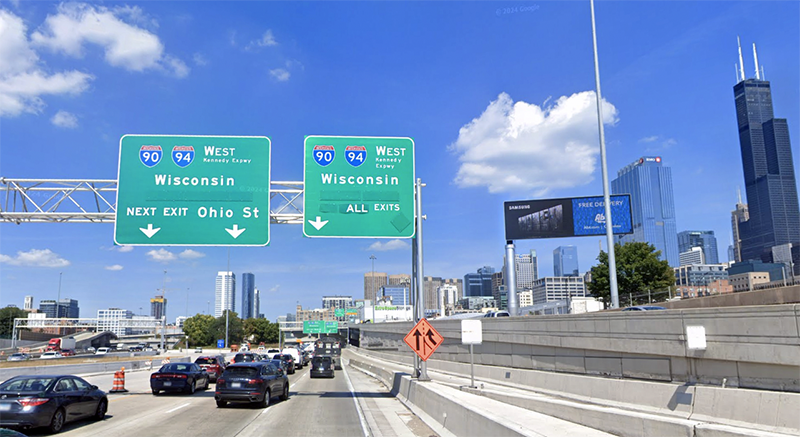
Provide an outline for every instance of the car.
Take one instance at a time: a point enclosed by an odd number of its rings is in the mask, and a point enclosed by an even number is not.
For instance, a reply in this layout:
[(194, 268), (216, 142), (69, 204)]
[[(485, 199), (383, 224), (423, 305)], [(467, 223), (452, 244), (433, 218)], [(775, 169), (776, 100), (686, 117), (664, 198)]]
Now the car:
[(510, 313), (507, 311), (499, 311), (493, 312), (495, 311), (491, 311), (486, 313), (483, 317), (487, 318), (496, 317), (510, 317)]
[(130, 352), (141, 352), (145, 349), (142, 346), (138, 345), (134, 346), (131, 346), (129, 349)]
[(104, 355), (109, 353), (110, 352), (110, 348), (106, 347), (101, 347), (96, 350), (95, 354), (100, 355)]
[(202, 354), (203, 352), (202, 347), (196, 347), (194, 351), (196, 353), (200, 353)]
[(282, 370), (284, 374), (288, 374), (288, 364), (284, 360), (267, 358), (265, 361), (271, 362), (281, 369)]
[(282, 352), (278, 349), (272, 348), (269, 349), (268, 348), (265, 354), (270, 357), (276, 354), (280, 354)]
[(30, 354), (24, 353), (14, 353), (8, 357), (7, 361), (23, 361), (30, 360), (31, 358)]
[(334, 371), (334, 363), (332, 357), (328, 356), (316, 356), (311, 360), (310, 378), (323, 377), (333, 378), (335, 376)]
[(63, 358), (62, 354), (56, 351), (47, 351), (49, 352), (44, 352), (39, 358), (45, 360), (50, 359), (58, 359)]
[(96, 348), (92, 347), (89, 347), (85, 350), (90, 353), (94, 353), (96, 352)]
[(285, 362), (287, 367), (287, 374), (295, 374), (295, 362), (294, 358), (290, 355), (286, 354), (276, 354), (272, 357), (274, 361), (275, 360), (281, 360)]
[(271, 362), (260, 361), (249, 363), (237, 363), (229, 365), (218, 381), (215, 392), (215, 399), (218, 409), (226, 406), (228, 402), (243, 402), (256, 403), (263, 408), (269, 406), (271, 398), (279, 395), (281, 400), (287, 400), (289, 396), (289, 380), (285, 373)]
[(252, 362), (261, 361), (260, 357), (256, 354), (251, 352), (244, 352), (242, 353), (237, 353), (234, 357), (233, 362), (235, 363), (248, 362)]
[(208, 375), (211, 382), (216, 382), (226, 368), (226, 363), (222, 355), (216, 355), (212, 356), (200, 356), (193, 362), (205, 370)]
[(295, 363), (295, 367), (299, 369), (303, 367), (303, 363), (302, 360), (301, 355), (297, 348), (293, 347), (288, 347), (283, 349), (282, 354), (287, 354), (291, 355), (294, 359)]
[(60, 352), (63, 357), (75, 356), (76, 354), (75, 350), (71, 349), (62, 349), (61, 352)]
[(621, 311), (645, 311), (662, 310), (666, 310), (667, 308), (661, 306), (649, 305), (642, 305), (638, 306), (633, 306), (625, 308)]
[(190, 394), (194, 394), (197, 389), (206, 390), (209, 385), (209, 376), (201, 367), (193, 363), (176, 362), (163, 365), (157, 372), (151, 374), (150, 383), (152, 393), (157, 396), (162, 391), (184, 391)]
[(47, 427), (52, 434), (61, 431), (66, 422), (87, 418), (101, 420), (105, 418), (108, 407), (108, 400), (105, 393), (81, 378), (73, 375), (19, 375), (0, 384), (0, 427), (29, 428)]

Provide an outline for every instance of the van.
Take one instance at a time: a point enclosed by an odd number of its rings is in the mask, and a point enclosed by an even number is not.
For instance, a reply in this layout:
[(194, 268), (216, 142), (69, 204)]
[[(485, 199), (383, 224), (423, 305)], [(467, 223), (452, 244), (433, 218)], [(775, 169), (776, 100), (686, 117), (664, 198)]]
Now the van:
[(96, 350), (95, 354), (102, 355), (109, 353), (110, 349), (111, 348), (105, 347), (101, 347)]
[(290, 355), (294, 358), (295, 364), (297, 368), (302, 368), (303, 364), (299, 351), (295, 348), (284, 348), (282, 352), (282, 354), (286, 354)]

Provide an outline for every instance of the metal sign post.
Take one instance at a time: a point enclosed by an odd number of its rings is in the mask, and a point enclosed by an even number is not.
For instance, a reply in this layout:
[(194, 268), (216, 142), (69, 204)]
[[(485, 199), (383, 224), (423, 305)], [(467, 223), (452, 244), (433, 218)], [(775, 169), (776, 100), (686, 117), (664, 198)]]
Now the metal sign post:
[(470, 388), (476, 388), (474, 381), (474, 359), (473, 348), (474, 344), (482, 344), (482, 324), (481, 320), (461, 320), (462, 336), (462, 344), (468, 344), (470, 348), (471, 380)]
[[(424, 296), (423, 253), (422, 224), (425, 217), (422, 213), (421, 189), (426, 185), (420, 179), (416, 179), (416, 230), (415, 234), (416, 248), (416, 268), (415, 268), (417, 287), (417, 320), (425, 320)], [(430, 379), (427, 373), (427, 364), (423, 358), (419, 366), (419, 381), (429, 381)]]

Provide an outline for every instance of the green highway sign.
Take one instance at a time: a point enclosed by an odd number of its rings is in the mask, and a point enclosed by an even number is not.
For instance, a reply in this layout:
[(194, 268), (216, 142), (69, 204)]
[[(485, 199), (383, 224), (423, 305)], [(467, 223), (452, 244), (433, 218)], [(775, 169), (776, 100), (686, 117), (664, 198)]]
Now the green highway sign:
[(214, 136), (128, 135), (120, 139), (117, 204), (114, 234), (115, 243), (121, 245), (250, 246), (263, 246), (269, 244), (270, 168), (270, 139), (266, 137)]
[(303, 334), (319, 334), (334, 333), (338, 333), (338, 321), (303, 321)]
[(413, 238), (415, 230), (415, 163), (414, 140), (406, 137), (365, 137), (309, 136), (305, 138), (304, 173), (304, 203), (303, 234), (308, 237), (397, 238)]
[(345, 315), (345, 310), (343, 309), (335, 309), (335, 317), (344, 317)]

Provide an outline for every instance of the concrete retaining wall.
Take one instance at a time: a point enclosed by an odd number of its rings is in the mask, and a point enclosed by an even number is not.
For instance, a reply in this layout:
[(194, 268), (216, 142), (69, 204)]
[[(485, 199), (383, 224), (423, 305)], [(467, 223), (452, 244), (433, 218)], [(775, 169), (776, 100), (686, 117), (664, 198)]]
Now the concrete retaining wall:
[[(162, 357), (155, 356), (151, 358), (137, 358), (126, 361), (113, 361), (94, 363), (37, 366), (19, 367), (0, 369), (0, 381), (4, 381), (12, 377), (20, 375), (61, 375), (66, 374), (71, 375), (112, 372), (118, 371), (121, 367), (125, 367), (126, 371), (157, 369), (161, 366)], [(190, 362), (189, 357), (170, 357), (170, 362)], [(149, 367), (144, 364), (148, 361), (152, 361)]]
[[(511, 368), (543, 370), (555, 372), (662, 381), (669, 381), (800, 392), (800, 304), (637, 312), (621, 312), (617, 311), (559, 316), (539, 316), (483, 319), (483, 344), (474, 346), (476, 363)], [(406, 356), (409, 350), (402, 338), (412, 329), (413, 323), (359, 324), (361, 348)], [(436, 361), (469, 362), (469, 347), (461, 344), (460, 320), (429, 321), (446, 338), (431, 358)], [(705, 327), (707, 346), (705, 350), (691, 350), (687, 347), (685, 331), (687, 326), (701, 326)]]
[(729, 293), (698, 298), (685, 299), (661, 303), (657, 304), (672, 309), (705, 308), (737, 306), (778, 305), (783, 304), (800, 303), (800, 285), (745, 292)]

